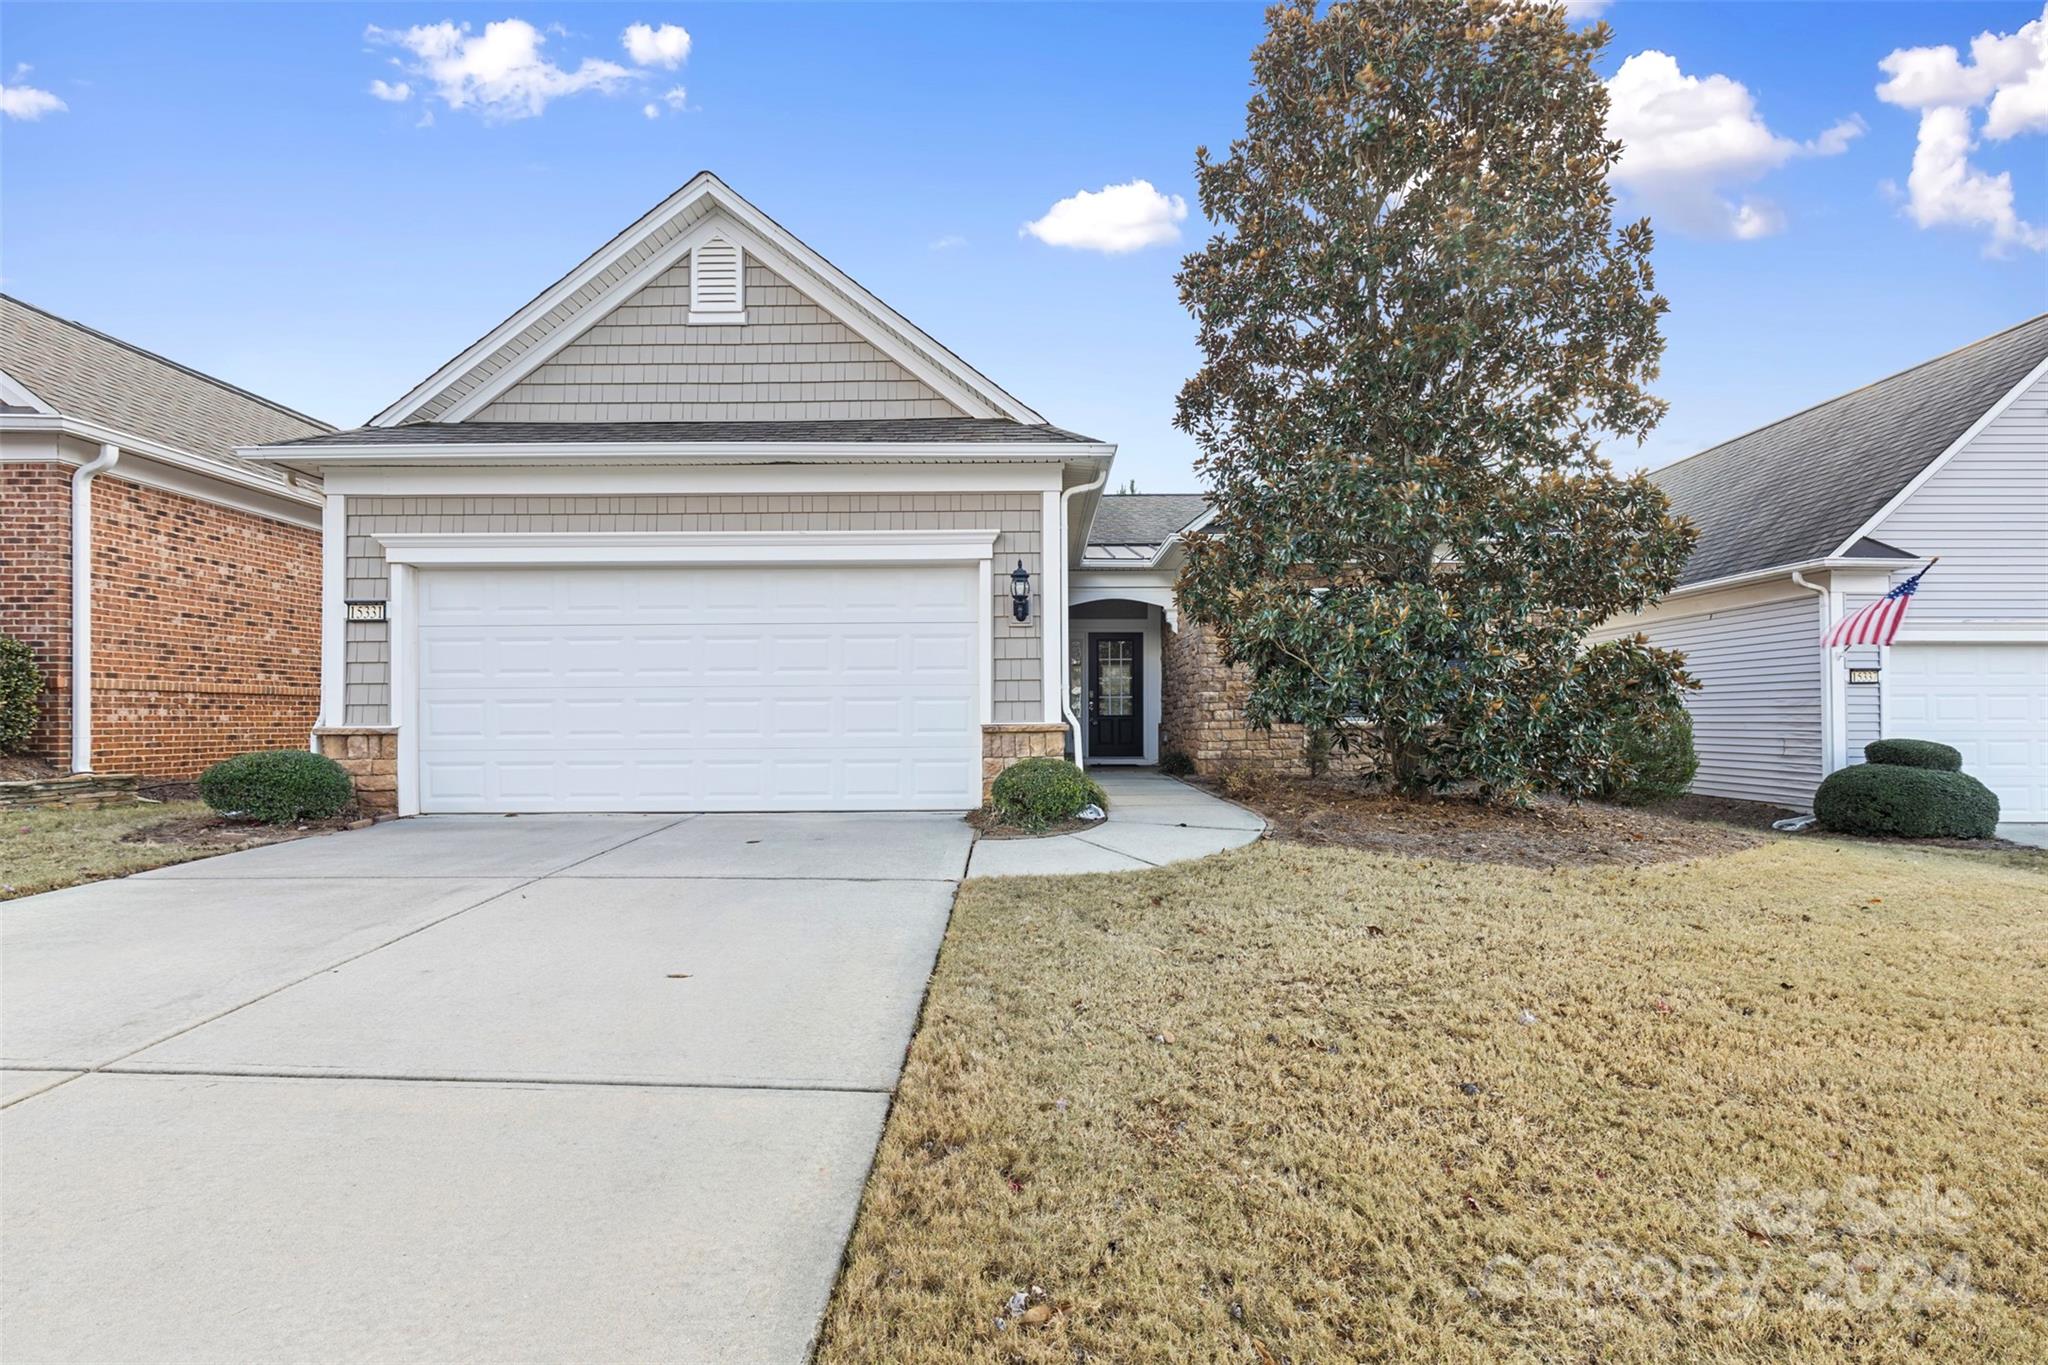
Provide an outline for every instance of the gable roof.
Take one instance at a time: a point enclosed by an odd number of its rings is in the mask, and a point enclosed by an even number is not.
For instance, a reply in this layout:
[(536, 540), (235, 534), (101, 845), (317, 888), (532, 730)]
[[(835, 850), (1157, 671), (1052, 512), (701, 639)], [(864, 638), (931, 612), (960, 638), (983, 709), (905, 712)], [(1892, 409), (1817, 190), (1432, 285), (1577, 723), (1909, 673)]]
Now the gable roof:
[(1156, 562), (1169, 541), (1202, 519), (1210, 509), (1206, 493), (1174, 493), (1170, 494), (1104, 494), (1099, 500), (1089, 527), (1082, 559), (1088, 567), (1148, 567)]
[(331, 432), (331, 425), (77, 322), (62, 318), (8, 295), (0, 294), (0, 368), (59, 416), (86, 421), (221, 462), (267, 479), (275, 476), (238, 456), (234, 448)]
[(1648, 476), (1669, 496), (1673, 511), (1690, 519), (1700, 531), (1699, 542), (1680, 579), (1680, 587), (1835, 557), (1867, 557), (1858, 541), (1878, 514), (2048, 360), (2048, 315), (2043, 315), (1654, 471)]
[(969, 416), (1036, 424), (1044, 418), (896, 312), (709, 172), (704, 170), (370, 421), (373, 427), (411, 422), (463, 420), (606, 316), (612, 308), (675, 264), (715, 228), (786, 278)]

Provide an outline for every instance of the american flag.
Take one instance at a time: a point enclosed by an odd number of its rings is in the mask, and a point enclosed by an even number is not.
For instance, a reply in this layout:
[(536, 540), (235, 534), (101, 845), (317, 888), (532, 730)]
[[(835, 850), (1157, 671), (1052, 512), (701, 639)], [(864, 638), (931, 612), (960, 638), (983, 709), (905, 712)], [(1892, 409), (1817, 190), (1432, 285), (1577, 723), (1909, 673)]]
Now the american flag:
[(1926, 573), (1934, 565), (1930, 564), (1890, 590), (1883, 597), (1851, 614), (1835, 625), (1824, 637), (1824, 646), (1831, 647), (1866, 645), (1890, 646), (1900, 630), (1911, 598)]

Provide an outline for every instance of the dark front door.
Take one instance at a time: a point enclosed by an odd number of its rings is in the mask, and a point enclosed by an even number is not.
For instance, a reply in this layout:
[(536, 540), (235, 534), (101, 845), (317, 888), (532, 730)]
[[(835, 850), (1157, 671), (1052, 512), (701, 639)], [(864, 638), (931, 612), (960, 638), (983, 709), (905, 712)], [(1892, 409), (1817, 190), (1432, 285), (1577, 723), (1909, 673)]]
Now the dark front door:
[(1088, 662), (1088, 686), (1090, 722), (1088, 757), (1138, 757), (1142, 755), (1142, 634), (1092, 634)]

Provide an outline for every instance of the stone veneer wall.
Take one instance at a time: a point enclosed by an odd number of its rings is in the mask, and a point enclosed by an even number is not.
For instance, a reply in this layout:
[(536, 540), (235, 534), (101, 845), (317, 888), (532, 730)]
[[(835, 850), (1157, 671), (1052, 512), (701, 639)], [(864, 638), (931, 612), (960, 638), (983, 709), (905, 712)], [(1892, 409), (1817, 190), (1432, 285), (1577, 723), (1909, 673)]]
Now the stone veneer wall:
[(1034, 757), (1060, 757), (1064, 756), (1067, 727), (1060, 723), (1008, 723), (982, 726), (983, 743), (982, 799), (985, 804), (990, 800), (995, 779), (1006, 768), (1024, 759)]
[[(1292, 775), (1305, 774), (1305, 730), (1299, 725), (1278, 725), (1264, 731), (1246, 722), (1244, 706), (1251, 686), (1245, 669), (1223, 665), (1214, 635), (1207, 627), (1184, 619), (1180, 629), (1163, 628), (1161, 641), (1162, 683), (1160, 734), (1160, 755), (1179, 751), (1192, 760), (1199, 774), (1237, 768)], [(1360, 773), (1372, 771), (1375, 765), (1369, 754), (1332, 755), (1331, 772)]]
[(397, 731), (389, 727), (322, 727), (314, 731), (318, 751), (341, 766), (354, 783), (358, 805), (364, 812), (386, 814), (396, 811)]

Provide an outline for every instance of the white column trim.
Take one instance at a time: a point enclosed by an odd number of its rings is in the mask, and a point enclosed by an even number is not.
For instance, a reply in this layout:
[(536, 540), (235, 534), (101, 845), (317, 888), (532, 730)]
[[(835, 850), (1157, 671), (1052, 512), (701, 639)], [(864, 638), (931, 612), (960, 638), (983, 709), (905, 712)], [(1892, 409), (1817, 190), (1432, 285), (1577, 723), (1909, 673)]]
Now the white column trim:
[(321, 698), (319, 726), (336, 727), (345, 724), (347, 552), (346, 495), (329, 493), (323, 507), (322, 536)]
[(389, 600), (387, 612), (390, 648), (390, 688), (389, 715), (397, 727), (397, 813), (401, 816), (419, 815), (417, 688), (414, 672), (417, 649), (416, 587), (413, 566), (401, 562), (389, 565)]
[(977, 568), (981, 609), (979, 616), (979, 677), (980, 725), (993, 725), (993, 709), (994, 579), (991, 541), (990, 553), (979, 559)]

